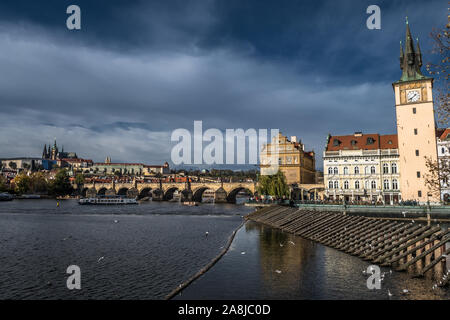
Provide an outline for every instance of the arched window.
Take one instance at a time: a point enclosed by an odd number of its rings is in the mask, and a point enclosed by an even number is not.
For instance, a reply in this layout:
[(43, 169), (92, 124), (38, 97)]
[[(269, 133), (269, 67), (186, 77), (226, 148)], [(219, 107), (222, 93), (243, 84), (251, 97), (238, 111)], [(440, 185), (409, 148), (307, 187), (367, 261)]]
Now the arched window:
[(443, 146), (441, 149), (442, 154), (446, 153), (445, 152), (445, 148)]
[(357, 181), (355, 181), (355, 189), (359, 189), (360, 187), (360, 183), (357, 179)]
[(329, 189), (333, 189), (333, 181), (329, 181)]
[(396, 174), (397, 172), (397, 165), (396, 163), (392, 163), (391, 168), (391, 173)]
[(384, 180), (383, 185), (385, 190), (389, 190), (389, 180), (385, 179), (387, 180)]
[(359, 174), (359, 168), (357, 165), (354, 169), (354, 174)]
[(334, 187), (335, 189), (339, 189), (339, 182), (338, 181), (334, 181)]
[(338, 168), (336, 167), (334, 167), (334, 174), (338, 174)]
[(388, 174), (389, 172), (389, 165), (386, 163), (384, 163), (383, 166), (383, 174)]
[(371, 187), (372, 189), (376, 189), (376, 181), (373, 180), (371, 183)]
[(349, 183), (350, 182), (346, 181), (344, 183), (344, 189), (348, 189), (349, 187)]
[(375, 171), (375, 166), (371, 166), (370, 170), (371, 174), (375, 174), (376, 170)]
[(398, 183), (397, 179), (393, 179), (392, 182), (392, 189), (394, 190), (398, 190)]
[(365, 182), (365, 189), (369, 189), (369, 182), (367, 179)]
[(348, 173), (348, 167), (344, 167), (343, 171), (344, 169), (344, 175), (347, 175)]
[(365, 174), (369, 174), (370, 172), (369, 168), (367, 165), (364, 170)]
[(333, 169), (334, 168), (330, 167), (328, 169), (328, 174), (331, 174), (329, 175), (333, 174)]

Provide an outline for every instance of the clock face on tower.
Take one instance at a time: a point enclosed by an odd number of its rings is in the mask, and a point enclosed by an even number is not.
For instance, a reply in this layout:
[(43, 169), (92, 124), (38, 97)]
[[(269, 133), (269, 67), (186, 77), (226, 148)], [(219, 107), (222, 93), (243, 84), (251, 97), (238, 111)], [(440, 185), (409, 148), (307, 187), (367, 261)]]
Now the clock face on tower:
[(415, 102), (419, 101), (420, 97), (420, 92), (417, 90), (412, 90), (407, 92), (407, 102)]

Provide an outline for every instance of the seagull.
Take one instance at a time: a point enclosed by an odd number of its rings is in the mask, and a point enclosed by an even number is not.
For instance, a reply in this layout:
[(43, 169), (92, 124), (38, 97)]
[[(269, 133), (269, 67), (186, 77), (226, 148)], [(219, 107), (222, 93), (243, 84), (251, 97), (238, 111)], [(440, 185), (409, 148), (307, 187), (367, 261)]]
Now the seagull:
[(241, 254), (244, 255), (247, 253), (244, 251), (242, 251)]
[(276, 273), (281, 274), (282, 272), (283, 271), (277, 270), (275, 270)]
[(118, 220), (114, 220), (114, 223), (118, 223), (120, 221)]
[(409, 290), (408, 289), (404, 289), (402, 290), (403, 294), (408, 294), (409, 292)]
[(209, 233), (207, 230), (205, 233), (205, 237), (208, 237)]
[(388, 288), (388, 296), (390, 297), (394, 296), (393, 295)]
[(104, 258), (104, 256), (103, 256), (99, 258), (97, 262), (99, 262), (103, 260)]

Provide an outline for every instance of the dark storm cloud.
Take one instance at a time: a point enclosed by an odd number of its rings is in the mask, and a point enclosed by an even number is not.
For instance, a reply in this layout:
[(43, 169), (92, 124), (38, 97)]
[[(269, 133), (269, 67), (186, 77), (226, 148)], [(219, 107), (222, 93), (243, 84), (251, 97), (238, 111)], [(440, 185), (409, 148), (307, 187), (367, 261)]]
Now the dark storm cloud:
[[(391, 83), (399, 78), (399, 41), (404, 39), (404, 16), (408, 14), (414, 36), (420, 36), (426, 62), (430, 45), (427, 37), (432, 28), (445, 24), (446, 4), (441, 1), (379, 1), (382, 12), (382, 30), (369, 31), (366, 27), (366, 8), (373, 1), (317, 1), (308, 3), (296, 1), (107, 1), (46, 1), (42, 3), (19, 1), (3, 1), (0, 5), (0, 68), (5, 76), (0, 78), (0, 115), (4, 124), (1, 130), (1, 156), (39, 155), (43, 144), (55, 137), (80, 155), (100, 160), (110, 154), (117, 160), (160, 162), (170, 158), (170, 130), (182, 127), (192, 130), (193, 120), (203, 120), (203, 128), (279, 128), (284, 134), (300, 136), (308, 148), (313, 148), (321, 154), (327, 133), (346, 134), (356, 131), (395, 133), (394, 99)], [(82, 31), (68, 31), (65, 27), (65, 9), (70, 4), (78, 4), (82, 11)]]

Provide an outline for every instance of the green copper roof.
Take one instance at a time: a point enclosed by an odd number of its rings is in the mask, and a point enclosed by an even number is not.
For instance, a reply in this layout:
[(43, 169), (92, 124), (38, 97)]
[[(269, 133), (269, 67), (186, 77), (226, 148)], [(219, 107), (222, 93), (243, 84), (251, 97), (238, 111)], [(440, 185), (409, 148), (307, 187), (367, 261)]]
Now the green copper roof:
[(407, 17), (406, 18), (406, 34), (405, 45), (404, 49), (401, 41), (400, 43), (400, 67), (402, 71), (402, 75), (400, 79), (395, 83), (426, 79), (430, 79), (432, 78), (423, 75), (421, 71), (422, 63), (422, 57), (418, 39), (417, 40), (417, 44), (415, 49), (414, 46), (414, 41), (412, 37)]

